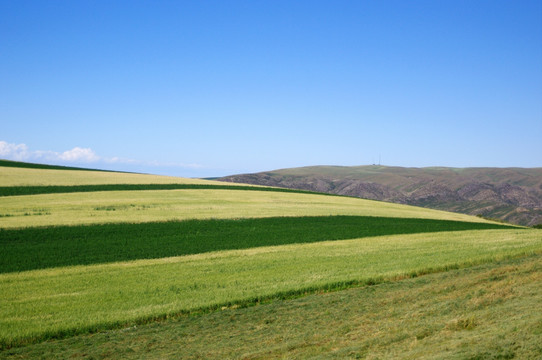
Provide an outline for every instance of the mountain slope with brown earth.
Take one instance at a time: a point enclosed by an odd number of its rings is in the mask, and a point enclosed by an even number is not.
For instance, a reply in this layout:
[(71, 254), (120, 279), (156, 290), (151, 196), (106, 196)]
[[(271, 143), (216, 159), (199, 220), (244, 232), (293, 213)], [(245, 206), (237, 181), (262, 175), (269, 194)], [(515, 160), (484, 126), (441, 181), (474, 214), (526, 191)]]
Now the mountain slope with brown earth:
[(542, 168), (451, 168), (441, 167), (411, 168), (378, 166), (374, 165), (353, 167), (331, 166), (317, 166), (286, 169), (250, 174), (233, 175), (217, 179), (223, 181), (263, 185), (330, 193), (425, 207), (488, 217), (522, 225), (530, 226), (542, 223)]

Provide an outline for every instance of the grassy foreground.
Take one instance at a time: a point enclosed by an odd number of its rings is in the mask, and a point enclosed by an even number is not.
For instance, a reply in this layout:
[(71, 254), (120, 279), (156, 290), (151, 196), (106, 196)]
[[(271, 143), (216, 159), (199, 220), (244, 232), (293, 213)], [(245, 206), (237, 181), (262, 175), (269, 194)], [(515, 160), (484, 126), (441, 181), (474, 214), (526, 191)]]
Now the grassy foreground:
[(78, 226), (59, 226), (42, 228), (0, 229), (0, 273), (75, 265), (82, 265), (142, 259), (149, 259), (194, 254), (215, 251), (301, 243), (308, 243), (329, 240), (337, 240), (386, 235), (450, 231), (494, 229), (510, 229), (515, 227), (496, 224), (425, 219), (363, 217), (359, 216), (334, 216), (330, 217), (288, 217), (232, 220), (232, 219), (189, 220), (172, 222), (135, 224), (126, 223)]
[(84, 358), (107, 359), (121, 358), (126, 359), (222, 359), (303, 358), (430, 359), (542, 359), (542, 312), (532, 310), (542, 308), (542, 257), (535, 256), (498, 262), (372, 286), (314, 295), (292, 300), (276, 301), (248, 308), (232, 309), (202, 315), (186, 316), (162, 322), (30, 345), (0, 352), (1, 359), (75, 359)]
[(542, 233), (537, 230), (477, 230), (469, 231), (388, 236), (360, 239), (226, 251), (170, 258), (98, 265), (70, 267), (0, 274), (1, 301), (0, 306), (0, 346), (4, 348), (54, 338), (141, 323), (189, 312), (216, 309), (224, 306), (252, 304), (269, 298), (285, 298), (324, 289), (334, 289), (363, 284), (372, 284), (394, 279), (498, 260), (504, 258), (542, 252)]

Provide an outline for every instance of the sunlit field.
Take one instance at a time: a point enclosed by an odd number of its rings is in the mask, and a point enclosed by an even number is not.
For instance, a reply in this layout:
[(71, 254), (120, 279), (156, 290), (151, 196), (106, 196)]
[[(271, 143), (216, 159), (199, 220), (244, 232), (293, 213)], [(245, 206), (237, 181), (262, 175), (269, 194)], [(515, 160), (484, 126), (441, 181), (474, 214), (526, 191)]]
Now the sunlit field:
[[(312, 304), (318, 304), (318, 294), (333, 292), (350, 298), (353, 288), (370, 288), (380, 284), (393, 284), (411, 278), (528, 257), (536, 260), (542, 253), (542, 231), (497, 223), (466, 215), (362, 199), (321, 194), (285, 192), (267, 188), (219, 188), (223, 183), (135, 174), (62, 169), (32, 169), (0, 166), (0, 187), (17, 187), (23, 194), (26, 186), (56, 185), (63, 186), (96, 185), (101, 191), (85, 188), (78, 192), (31, 195), (0, 196), (0, 311), (0, 357), (22, 354), (50, 339), (78, 339), (93, 333), (144, 326), (164, 326), (168, 334), (175, 332), (174, 322), (257, 305), (264, 307), (310, 296)], [(144, 184), (203, 184), (211, 188), (152, 189)], [(116, 184), (143, 185), (139, 190), (105, 187)], [(329, 312), (324, 306), (310, 305), (312, 315)], [(217, 348), (210, 345), (217, 357), (228, 352), (227, 345)], [(388, 320), (400, 316), (391, 309)], [(357, 320), (345, 318), (343, 327)], [(338, 344), (338, 354), (346, 354)]]
[(312, 294), (292, 299), (271, 301), (248, 307), (231, 307), (200, 315), (188, 315), (131, 327), (43, 342), (6, 350), (0, 357), (8, 359), (71, 359), (75, 358), (128, 359), (238, 359), (315, 358), (346, 359), (354, 358), (381, 359), (539, 359), (542, 353), (540, 342), (542, 327), (542, 312), (532, 310), (542, 307), (542, 260), (540, 256), (531, 256), (486, 263), (481, 265), (368, 286), (355, 287), (339, 291)]
[(330, 196), (262, 191), (206, 190), (188, 190), (117, 191), (19, 196), (0, 197), (0, 228), (54, 225), (89, 224), (120, 222), (143, 222), (193, 219), (301, 216), (357, 215), (362, 216), (389, 217), (400, 217), (482, 222), (486, 220), (466, 215), (402, 205), (354, 198)]
[(103, 184), (168, 184), (172, 183), (187, 184), (224, 184), (220, 182), (196, 179), (140, 174), (115, 172), (89, 171), (46, 169), (36, 169), (16, 167), (4, 167), (0, 166), (0, 186), (26, 186), (49, 185), (80, 185)]
[(142, 259), (150, 259), (195, 254), (222, 250), (243, 249), (266, 246), (308, 243), (330, 240), (338, 240), (387, 235), (469, 230), (514, 229), (514, 227), (497, 224), (427, 219), (360, 216), (315, 216), (311, 217), (291, 217), (191, 220), (147, 223), (118, 223), (94, 225), (39, 227), (0, 230), (0, 245), (4, 251), (0, 261), (0, 273), (76, 265), (84, 265)]
[(496, 260), (512, 256), (533, 254), (542, 251), (542, 242), (539, 231), (519, 230), (479, 230), (475, 231), (406, 235), (269, 247), (169, 258), (87, 266), (80, 266), (0, 275), (3, 303), (11, 304), (0, 309), (0, 332), (4, 346), (30, 341), (144, 322), (185, 312), (256, 302), (261, 299), (287, 296), (315, 290), (374, 283)]

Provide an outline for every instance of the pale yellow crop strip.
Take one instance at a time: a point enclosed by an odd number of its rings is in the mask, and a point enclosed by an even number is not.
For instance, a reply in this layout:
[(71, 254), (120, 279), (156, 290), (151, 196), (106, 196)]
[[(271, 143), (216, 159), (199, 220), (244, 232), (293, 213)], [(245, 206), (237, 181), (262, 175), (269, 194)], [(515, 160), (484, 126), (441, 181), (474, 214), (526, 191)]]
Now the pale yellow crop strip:
[(142, 222), (193, 219), (267, 217), (280, 216), (314, 216), (347, 215), (418, 218), (484, 222), (485, 220), (467, 215), (396, 204), (353, 198), (320, 195), (256, 191), (215, 190), (189, 189), (183, 190), (117, 191), (81, 193), (32, 195), (20, 196), (0, 197), (0, 228), (7, 228), (54, 225), (71, 225), (122, 222)]
[(288, 293), (345, 282), (392, 279), (418, 272), (434, 271), (452, 266), (461, 266), (508, 257), (542, 252), (542, 230), (493, 230), (403, 235), (231, 251), (152, 260), (140, 260), (131, 262), (30, 271), (0, 275), (0, 339), (5, 345), (23, 340), (41, 339), (49, 335), (75, 333), (124, 324), (181, 312), (268, 297), (278, 293)]
[[(113, 184), (215, 184), (224, 185), (224, 182), (188, 178), (131, 173), (109, 172), (92, 171), (62, 170), (36, 169), (9, 167), (4, 167), (0, 166), (0, 186), (35, 186), (58, 185), (68, 186), (73, 185), (90, 185)], [(237, 184), (225, 183), (231, 185)]]

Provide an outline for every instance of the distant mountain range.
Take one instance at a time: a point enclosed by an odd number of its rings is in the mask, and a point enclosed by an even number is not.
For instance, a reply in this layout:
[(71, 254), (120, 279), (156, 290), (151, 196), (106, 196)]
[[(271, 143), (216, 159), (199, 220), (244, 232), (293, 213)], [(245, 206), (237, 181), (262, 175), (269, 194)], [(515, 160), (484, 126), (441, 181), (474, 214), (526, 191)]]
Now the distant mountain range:
[(250, 174), (234, 175), (216, 179), (222, 181), (263, 185), (330, 193), (418, 206), (482, 216), (521, 225), (532, 226), (542, 223), (542, 168), (453, 168), (439, 167), (411, 168), (380, 166), (373, 165), (352, 167), (332, 166), (316, 166), (286, 169)]

